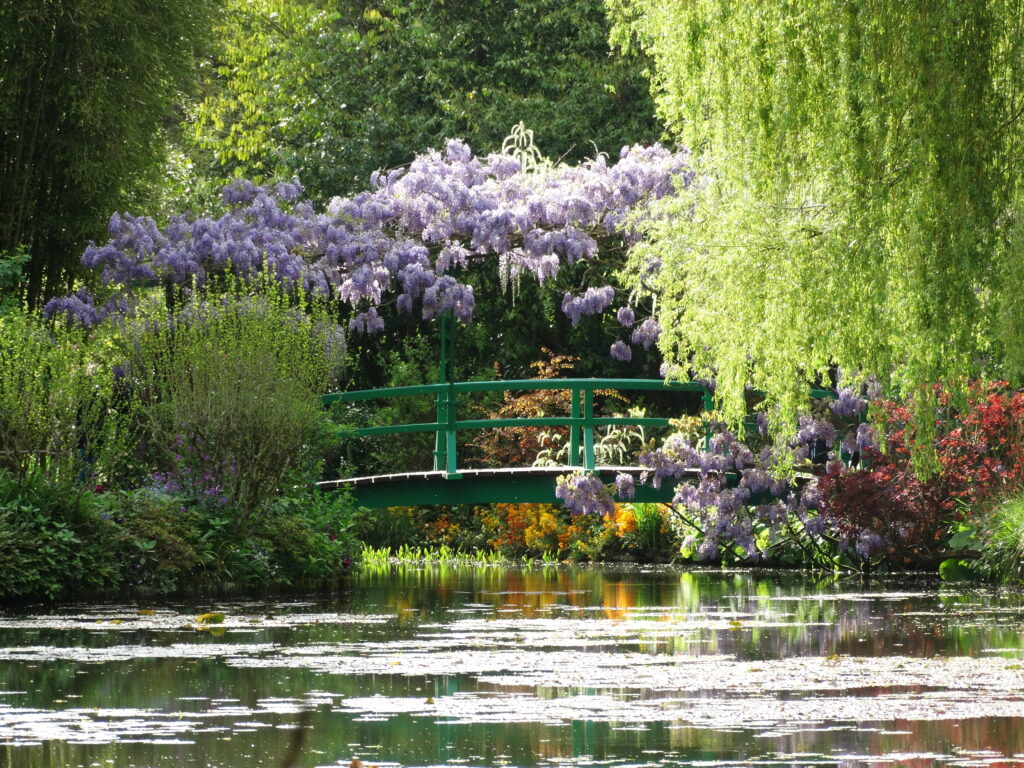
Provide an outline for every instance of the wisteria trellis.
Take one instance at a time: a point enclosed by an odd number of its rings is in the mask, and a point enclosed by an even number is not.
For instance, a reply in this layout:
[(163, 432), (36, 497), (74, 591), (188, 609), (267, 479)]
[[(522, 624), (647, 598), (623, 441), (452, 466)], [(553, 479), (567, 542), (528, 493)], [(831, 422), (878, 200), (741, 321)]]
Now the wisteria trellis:
[[(687, 153), (658, 146), (625, 148), (614, 165), (601, 156), (578, 166), (552, 165), (523, 171), (517, 158), (503, 153), (476, 158), (462, 141), (451, 140), (443, 150), (424, 153), (405, 168), (372, 175), (369, 190), (348, 198), (335, 198), (319, 213), (295, 182), (260, 187), (242, 179), (225, 188), (222, 199), (228, 210), (218, 218), (177, 216), (161, 229), (151, 217), (115, 214), (109, 222), (110, 241), (87, 247), (82, 265), (99, 271), (112, 296), (100, 306), (87, 291), (52, 300), (43, 311), (89, 326), (130, 310), (134, 283), (156, 280), (186, 291), (203, 288), (212, 274), (270, 275), (290, 286), (333, 298), (351, 307), (350, 331), (375, 334), (384, 328), (383, 306), (392, 304), (400, 313), (418, 310), (426, 320), (450, 309), (463, 322), (471, 321), (475, 304), (473, 287), (459, 279), (461, 271), (476, 259), (494, 257), (509, 276), (531, 275), (540, 282), (556, 277), (562, 268), (598, 256), (600, 238), (618, 237), (628, 245), (638, 236), (633, 224), (651, 203), (694, 181)], [(699, 469), (699, 483), (678, 485), (675, 501), (687, 509), (700, 530), (698, 555), (712, 557), (726, 542), (739, 546), (750, 558), (759, 556), (758, 531), (776, 530), (796, 519), (809, 537), (828, 536), (826, 521), (815, 513), (815, 483), (797, 492), (771, 474), (780, 453), (767, 447), (756, 455), (724, 425), (707, 445), (675, 435), (638, 458), (652, 484)], [(786, 447), (800, 461), (814, 444), (834, 458), (841, 444), (852, 451), (872, 441), (870, 427), (855, 424), (867, 401), (846, 388), (832, 404), (832, 418), (804, 417), (795, 440)], [(632, 497), (633, 479), (625, 474), (610, 488), (585, 475), (562, 479), (556, 493), (573, 513), (607, 511), (614, 491), (620, 498)], [(628, 336), (611, 344), (611, 356), (629, 362), (633, 345), (648, 349), (660, 335), (656, 318), (638, 319), (632, 307), (622, 302), (615, 314)], [(611, 285), (594, 285), (564, 296), (561, 309), (576, 325), (582, 317), (606, 312), (616, 301)], [(868, 530), (838, 542), (867, 558), (883, 543)], [(764, 505), (747, 503), (767, 491), (776, 499)], [(740, 475), (738, 487), (725, 487), (726, 472)]]

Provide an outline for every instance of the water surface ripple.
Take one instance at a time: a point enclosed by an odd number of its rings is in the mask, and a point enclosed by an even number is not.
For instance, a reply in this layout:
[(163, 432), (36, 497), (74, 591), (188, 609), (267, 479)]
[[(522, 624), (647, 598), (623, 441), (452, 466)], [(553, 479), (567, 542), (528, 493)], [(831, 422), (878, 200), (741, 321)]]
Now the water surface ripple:
[[(68, 766), (279, 766), (291, 750), (301, 766), (347, 766), (354, 756), (376, 766), (650, 766), (815, 765), (1024, 765), (1024, 598), (1018, 592), (944, 587), (926, 577), (865, 583), (785, 573), (619, 568), (392, 566), (358, 573), (344, 597), (185, 604), (80, 605), (49, 610), (0, 611), (0, 768), (54, 768)], [(195, 616), (213, 610), (224, 613), (224, 623), (202, 626)]]

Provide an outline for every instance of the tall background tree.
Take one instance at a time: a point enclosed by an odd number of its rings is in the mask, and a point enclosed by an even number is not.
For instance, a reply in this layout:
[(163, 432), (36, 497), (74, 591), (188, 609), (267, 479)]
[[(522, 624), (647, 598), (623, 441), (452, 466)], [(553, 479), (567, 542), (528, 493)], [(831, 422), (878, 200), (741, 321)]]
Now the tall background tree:
[(25, 247), (30, 255), (22, 295), (32, 305), (69, 287), (78, 271), (79, 259), (87, 239), (102, 237), (107, 219), (113, 211), (152, 202), (158, 194), (166, 147), (165, 133), (179, 123), (181, 96), (195, 87), (198, 56), (207, 52), (219, 0), (153, 0), (143, 3), (126, 0), (6, 0), (0, 7), (0, 255)]
[[(915, 400), (920, 444), (928, 444), (935, 383), (944, 382), (962, 391), (969, 377), (1007, 377), (1019, 381), (1024, 370), (1021, 217), (1021, 118), (1024, 113), (1022, 7), (1007, 0), (949, 3), (944, 0), (808, 0), (751, 5), (720, 0), (609, 0), (618, 44), (641, 49), (653, 58), (653, 90), (660, 114), (674, 134), (696, 150), (703, 182), (693, 197), (669, 204), (678, 215), (663, 218), (651, 229), (652, 244), (635, 253), (638, 260), (660, 259), (659, 296), (665, 355), (705, 373), (714, 370), (728, 415), (738, 417), (744, 408), (744, 385), (751, 383), (769, 393), (769, 417), (780, 431), (793, 424), (808, 380), (839, 365), (847, 376), (875, 374)], [(928, 470), (926, 451), (918, 469)]]
[(371, 171), (406, 164), (419, 152), (442, 146), (447, 138), (464, 138), (478, 155), (500, 150), (503, 139), (520, 120), (534, 131), (536, 144), (549, 157), (576, 161), (602, 151), (617, 155), (622, 145), (655, 141), (661, 132), (643, 74), (640, 55), (612, 55), (608, 45), (608, 26), (600, 0), (448, 0), (387, 0), (347, 3), (331, 0), (229, 0), (230, 12), (221, 30), (225, 45), (208, 84), (208, 96), (195, 113), (193, 135), (214, 175), (256, 178), (297, 175), (315, 199), (365, 189)]

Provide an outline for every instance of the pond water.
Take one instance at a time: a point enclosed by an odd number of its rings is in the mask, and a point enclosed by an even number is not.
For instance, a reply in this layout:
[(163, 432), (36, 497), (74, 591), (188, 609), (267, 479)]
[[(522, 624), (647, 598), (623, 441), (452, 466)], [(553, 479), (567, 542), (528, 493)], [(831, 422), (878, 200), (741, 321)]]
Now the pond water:
[[(82, 766), (348, 766), (356, 756), (368, 766), (519, 766), (944, 765), (1024, 764), (1024, 597), (1016, 592), (943, 587), (929, 578), (894, 581), (818, 580), (803, 574), (615, 568), (394, 566), (355, 573), (350, 592), (342, 597), (186, 604), (81, 605), (41, 611), (0, 612), (0, 767), (15, 768)], [(225, 613), (223, 624), (197, 631), (196, 615), (213, 609)]]

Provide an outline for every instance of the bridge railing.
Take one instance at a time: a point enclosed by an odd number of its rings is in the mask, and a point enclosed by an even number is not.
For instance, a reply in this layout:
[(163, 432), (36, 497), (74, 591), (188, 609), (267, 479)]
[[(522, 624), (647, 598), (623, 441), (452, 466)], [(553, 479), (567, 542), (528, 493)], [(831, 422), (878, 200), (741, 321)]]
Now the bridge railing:
[[(447, 479), (459, 478), (457, 443), (458, 431), (511, 427), (563, 427), (569, 429), (569, 450), (568, 465), (587, 471), (596, 469), (594, 428), (609, 426), (639, 426), (662, 427), (671, 425), (669, 418), (625, 416), (601, 417), (594, 414), (594, 393), (603, 390), (695, 392), (700, 394), (702, 411), (713, 410), (713, 396), (708, 387), (698, 382), (669, 382), (659, 379), (533, 379), (457, 382), (342, 392), (322, 395), (325, 406), (335, 402), (355, 402), (374, 399), (434, 395), (437, 413), (435, 422), (364, 427), (355, 431), (356, 436), (372, 436), (429, 432), (435, 432), (434, 469), (445, 473)], [(459, 395), (483, 392), (568, 390), (570, 394), (570, 416), (467, 419), (458, 419)]]

